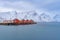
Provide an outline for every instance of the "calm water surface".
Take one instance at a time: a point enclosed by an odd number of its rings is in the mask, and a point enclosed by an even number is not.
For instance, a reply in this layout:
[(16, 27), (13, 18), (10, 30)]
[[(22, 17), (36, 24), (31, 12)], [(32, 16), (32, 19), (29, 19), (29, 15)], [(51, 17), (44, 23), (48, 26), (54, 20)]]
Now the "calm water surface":
[(0, 40), (60, 40), (60, 23), (37, 23), (39, 24), (29, 25), (14, 25), (16, 26), (12, 25), (0, 25)]

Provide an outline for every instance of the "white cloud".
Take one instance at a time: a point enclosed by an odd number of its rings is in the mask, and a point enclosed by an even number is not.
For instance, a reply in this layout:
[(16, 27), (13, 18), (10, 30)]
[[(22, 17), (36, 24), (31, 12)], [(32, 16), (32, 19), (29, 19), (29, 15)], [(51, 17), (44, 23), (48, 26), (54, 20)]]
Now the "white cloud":
[(5, 12), (12, 11), (14, 10), (10, 8), (6, 8), (0, 7), (0, 12)]
[(12, 11), (12, 10), (16, 11), (14, 10), (19, 11), (36, 11), (40, 13), (42, 12), (46, 12), (48, 11), (44, 11), (47, 9), (43, 9), (41, 8), (42, 9), (37, 8), (37, 6), (29, 2), (23, 1), (21, 1), (17, 2), (19, 1), (15, 2), (17, 1), (13, 2), (5, 1), (0, 1), (0, 11)]
[(4, 11), (6, 9), (10, 10), (9, 9), (19, 10), (21, 11), (28, 10), (35, 10), (35, 6), (33, 4), (26, 2), (22, 1), (16, 2), (7, 2), (9, 1), (2, 2), (1, 0), (0, 5), (0, 7), (4, 8)]

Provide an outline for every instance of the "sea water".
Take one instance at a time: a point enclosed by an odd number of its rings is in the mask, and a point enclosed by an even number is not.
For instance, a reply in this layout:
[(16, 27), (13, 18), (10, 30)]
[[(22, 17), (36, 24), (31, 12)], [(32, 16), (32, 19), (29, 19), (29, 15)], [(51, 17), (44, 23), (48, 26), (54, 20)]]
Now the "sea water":
[(60, 23), (36, 23), (38, 24), (28, 25), (0, 25), (0, 40), (60, 40)]

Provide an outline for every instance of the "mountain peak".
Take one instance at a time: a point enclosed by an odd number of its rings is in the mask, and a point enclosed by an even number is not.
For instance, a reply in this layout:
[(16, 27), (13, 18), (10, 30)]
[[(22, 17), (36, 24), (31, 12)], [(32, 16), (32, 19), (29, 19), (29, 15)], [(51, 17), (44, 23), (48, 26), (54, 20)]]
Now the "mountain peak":
[[(6, 12), (0, 12), (0, 19), (4, 20), (7, 19), (8, 20), (16, 18), (15, 17), (15, 13), (17, 13), (17, 18), (20, 19), (31, 19), (38, 22), (50, 22), (54, 20), (56, 20), (59, 21), (56, 19), (57, 17), (57, 15), (55, 16), (52, 18), (49, 14), (45, 13), (40, 13), (40, 14), (35, 11), (22, 12), (13, 11), (10, 11)], [(59, 17), (60, 17), (60, 16), (59, 15)], [(55, 19), (54, 18), (55, 17)]]

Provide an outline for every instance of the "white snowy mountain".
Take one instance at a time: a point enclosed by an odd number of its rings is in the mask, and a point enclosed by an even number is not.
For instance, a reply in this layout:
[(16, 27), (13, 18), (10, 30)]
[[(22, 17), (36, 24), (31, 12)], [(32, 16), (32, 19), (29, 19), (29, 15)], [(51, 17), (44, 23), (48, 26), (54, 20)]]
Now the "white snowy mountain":
[(45, 13), (38, 13), (35, 11), (22, 12), (11, 11), (9, 12), (0, 12), (0, 20), (8, 20), (13, 19), (17, 17), (19, 19), (31, 19), (37, 22), (48, 22), (59, 21), (60, 16), (56, 15), (53, 17), (50, 16), (52, 15)]
[(56, 14), (53, 19), (55, 19), (56, 22), (60, 22), (60, 14)]

